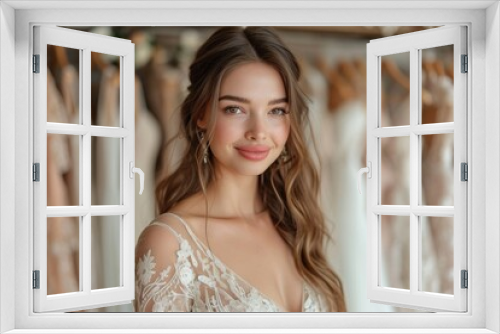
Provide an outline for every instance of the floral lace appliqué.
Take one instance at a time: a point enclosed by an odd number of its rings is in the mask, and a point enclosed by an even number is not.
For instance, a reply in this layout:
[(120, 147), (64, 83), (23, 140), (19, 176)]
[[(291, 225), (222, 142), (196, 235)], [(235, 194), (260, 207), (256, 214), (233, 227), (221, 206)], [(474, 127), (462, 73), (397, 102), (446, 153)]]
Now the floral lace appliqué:
[(151, 256), (151, 250), (149, 250), (148, 253), (143, 256), (139, 261), (138, 265), (138, 269), (140, 280), (143, 285), (145, 285), (150, 282), (151, 277), (155, 274), (155, 270), (154, 270), (156, 265), (155, 260), (153, 256)]
[[(136, 274), (136, 311), (142, 312), (149, 310), (156, 312), (284, 312), (275, 303), (229, 269), (207, 249), (196, 237), (187, 224), (178, 217), (186, 228), (193, 242), (193, 246), (170, 226), (159, 222), (153, 222), (152, 225), (161, 225), (174, 234), (179, 242), (179, 248), (176, 252), (176, 258), (175, 263), (170, 263), (163, 268), (157, 268), (157, 260), (165, 254), (155, 254), (151, 249), (139, 259)], [(327, 311), (324, 301), (317, 293), (304, 283), (302, 312), (323, 312)]]

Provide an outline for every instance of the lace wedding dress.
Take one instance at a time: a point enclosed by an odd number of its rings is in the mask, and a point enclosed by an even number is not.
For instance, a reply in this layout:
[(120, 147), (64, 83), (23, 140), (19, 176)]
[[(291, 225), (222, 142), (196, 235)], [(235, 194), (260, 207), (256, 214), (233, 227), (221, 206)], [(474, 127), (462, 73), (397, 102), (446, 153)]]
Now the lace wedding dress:
[[(286, 312), (272, 300), (266, 296), (226, 266), (201, 242), (182, 218), (172, 213), (168, 213), (178, 219), (186, 229), (192, 244), (175, 229), (171, 226), (154, 220), (150, 225), (156, 225), (161, 226), (173, 234), (178, 242), (178, 248), (171, 260), (165, 260), (165, 254), (150, 248), (141, 253), (136, 270), (136, 294), (134, 304), (135, 312)], [(304, 281), (302, 297), (302, 312), (326, 312), (327, 308), (324, 298)]]

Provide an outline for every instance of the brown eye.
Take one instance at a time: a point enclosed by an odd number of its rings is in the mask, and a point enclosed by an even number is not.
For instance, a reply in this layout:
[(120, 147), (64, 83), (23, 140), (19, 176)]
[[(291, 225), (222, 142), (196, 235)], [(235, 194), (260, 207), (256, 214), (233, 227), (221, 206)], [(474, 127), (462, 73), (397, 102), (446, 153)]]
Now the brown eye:
[(225, 108), (224, 107), (224, 112), (227, 114), (240, 114), (236, 111), (240, 110), (241, 112), (241, 109), (239, 107), (235, 106), (229, 106)]
[(280, 116), (284, 116), (289, 113), (285, 109), (281, 108), (276, 108), (271, 111), (272, 114)]

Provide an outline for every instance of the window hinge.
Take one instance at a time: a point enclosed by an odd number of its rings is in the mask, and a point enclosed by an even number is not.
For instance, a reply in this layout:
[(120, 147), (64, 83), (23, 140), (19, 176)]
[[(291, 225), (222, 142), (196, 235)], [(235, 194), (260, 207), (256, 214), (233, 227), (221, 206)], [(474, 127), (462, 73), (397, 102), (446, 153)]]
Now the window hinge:
[(461, 181), (468, 181), (468, 164), (466, 163), (461, 163)]
[(40, 287), (40, 271), (38, 270), (34, 270), (33, 273), (33, 289), (39, 289)]
[(40, 55), (36, 54), (34, 55), (33, 56), (33, 73), (40, 73)]
[(461, 55), (461, 73), (468, 73), (468, 56), (466, 55)]
[(38, 182), (40, 181), (40, 164), (38, 163), (34, 163), (33, 166), (33, 181)]
[(468, 271), (466, 270), (461, 270), (461, 288), (463, 289), (467, 289), (468, 287)]

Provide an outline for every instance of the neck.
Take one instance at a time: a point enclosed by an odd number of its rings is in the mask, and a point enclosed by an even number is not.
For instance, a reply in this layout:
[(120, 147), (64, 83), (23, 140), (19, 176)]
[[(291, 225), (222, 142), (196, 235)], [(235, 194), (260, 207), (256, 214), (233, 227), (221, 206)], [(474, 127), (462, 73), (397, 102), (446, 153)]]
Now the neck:
[(259, 194), (259, 176), (255, 175), (247, 175), (235, 174), (225, 170), (224, 173), (217, 173), (215, 178), (209, 185), (207, 189), (207, 193), (209, 208), (209, 215), (224, 218), (231, 218), (240, 217), (251, 218), (267, 210), (266, 209)]

